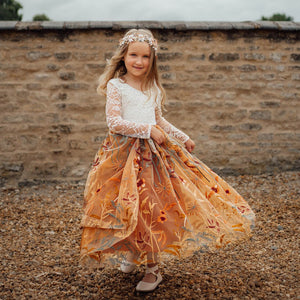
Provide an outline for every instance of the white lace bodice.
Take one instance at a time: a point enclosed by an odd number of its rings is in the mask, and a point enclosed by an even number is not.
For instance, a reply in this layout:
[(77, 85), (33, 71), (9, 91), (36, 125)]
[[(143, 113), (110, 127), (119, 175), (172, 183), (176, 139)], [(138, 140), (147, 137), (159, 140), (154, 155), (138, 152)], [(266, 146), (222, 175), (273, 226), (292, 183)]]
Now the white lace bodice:
[(141, 91), (138, 90), (125, 83), (118, 78), (114, 78), (109, 81), (107, 87), (106, 114), (107, 123), (110, 130), (117, 133), (128, 136), (140, 138), (149, 139), (151, 132), (151, 126), (157, 124), (166, 132), (182, 142), (186, 142), (189, 138), (188, 136), (167, 121), (162, 117), (160, 97), (159, 98), (158, 105), (155, 100), (155, 93), (151, 93), (150, 97)]

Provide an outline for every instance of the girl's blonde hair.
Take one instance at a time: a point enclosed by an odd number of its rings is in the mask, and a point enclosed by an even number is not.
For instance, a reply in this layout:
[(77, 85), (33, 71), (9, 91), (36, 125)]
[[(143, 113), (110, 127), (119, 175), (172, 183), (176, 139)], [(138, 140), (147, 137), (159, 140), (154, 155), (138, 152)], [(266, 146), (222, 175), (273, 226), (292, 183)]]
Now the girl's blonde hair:
[[(112, 57), (107, 63), (105, 69), (103, 73), (99, 79), (99, 84), (97, 89), (97, 93), (106, 95), (108, 81), (114, 78), (118, 78), (124, 76), (127, 72), (124, 61), (124, 58), (127, 52), (130, 43), (125, 43), (118, 48)], [(164, 102), (166, 98), (166, 93), (159, 80), (157, 64), (157, 59), (155, 51), (153, 47), (150, 47), (151, 50), (149, 67), (145, 75), (144, 79), (142, 83), (142, 91), (151, 91), (154, 87), (154, 91), (155, 90), (159, 89), (161, 93), (161, 102), (163, 107)], [(133, 34), (141, 34), (151, 39), (155, 39), (154, 38), (150, 30), (144, 29), (132, 29), (127, 31), (123, 39)]]

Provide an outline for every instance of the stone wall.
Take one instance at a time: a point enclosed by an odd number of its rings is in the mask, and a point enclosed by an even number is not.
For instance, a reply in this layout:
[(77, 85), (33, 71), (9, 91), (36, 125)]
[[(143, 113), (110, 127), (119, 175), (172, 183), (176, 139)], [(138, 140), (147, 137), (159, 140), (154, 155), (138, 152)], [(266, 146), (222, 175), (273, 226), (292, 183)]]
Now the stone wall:
[(214, 170), (222, 174), (260, 173), (299, 169), (299, 99), (300, 77), (300, 24), (291, 22), (229, 23), (112, 23), (90, 22), (64, 23), (54, 22), (32, 23), (0, 22), (0, 164), (1, 184), (23, 184), (31, 181), (84, 180), (94, 155), (107, 132), (104, 113), (105, 99), (96, 94), (97, 80), (122, 35), (128, 28), (141, 27), (151, 28), (159, 41), (158, 57), (160, 74), (168, 95), (166, 118), (193, 138), (196, 143), (195, 154)]

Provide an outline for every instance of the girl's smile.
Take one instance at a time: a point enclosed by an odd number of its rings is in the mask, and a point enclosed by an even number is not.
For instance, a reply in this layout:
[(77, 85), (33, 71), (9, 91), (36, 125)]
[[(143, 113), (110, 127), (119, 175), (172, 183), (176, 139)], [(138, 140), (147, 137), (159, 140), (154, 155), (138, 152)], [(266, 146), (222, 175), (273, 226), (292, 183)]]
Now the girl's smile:
[(133, 80), (141, 81), (144, 77), (144, 76), (147, 72), (149, 67), (150, 61), (151, 50), (148, 43), (146, 42), (133, 42), (129, 44), (128, 50), (124, 57), (124, 61), (127, 72), (126, 77), (127, 77)]

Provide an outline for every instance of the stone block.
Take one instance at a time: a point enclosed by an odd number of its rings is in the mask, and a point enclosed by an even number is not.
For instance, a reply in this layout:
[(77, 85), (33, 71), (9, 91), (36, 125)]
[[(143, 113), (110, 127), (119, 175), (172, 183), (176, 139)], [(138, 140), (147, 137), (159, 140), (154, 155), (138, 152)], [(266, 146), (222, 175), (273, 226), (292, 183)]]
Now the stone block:
[(19, 22), (15, 21), (1, 21), (0, 24), (0, 30), (5, 30), (10, 29), (8, 30), (14, 29), (16, 25)]
[(57, 176), (58, 166), (56, 162), (36, 162), (32, 163), (32, 166), (30, 166), (31, 172), (35, 175), (40, 177), (39, 179), (49, 178), (49, 177), (53, 176)]
[(248, 91), (252, 89), (252, 87), (250, 83), (246, 83), (246, 82), (244, 83), (237, 83), (235, 86), (236, 89), (239, 90), (246, 90)]
[(285, 88), (284, 84), (282, 83), (268, 83), (267, 86), (268, 89), (271, 90), (281, 90)]
[(208, 74), (208, 79), (211, 80), (222, 80), (226, 79), (226, 76), (222, 75), (224, 74), (216, 73), (211, 73), (213, 74)]
[(163, 73), (161, 76), (162, 79), (165, 79), (170, 80), (171, 78), (171, 80), (175, 78), (177, 76), (175, 74), (171, 73)]
[[(21, 177), (22, 174), (24, 169), (24, 165), (21, 163), (8, 162), (4, 162), (0, 164), (0, 177), (3, 178), (7, 179), (10, 178), (17, 178)], [(5, 161), (4, 159), (3, 161)]]
[(300, 93), (286, 92), (286, 91), (280, 94), (280, 95), (283, 99), (290, 100), (299, 100), (300, 98)]
[(179, 52), (175, 52), (171, 53), (169, 52), (167, 53), (158, 53), (158, 60), (161, 62), (169, 61), (181, 58), (183, 55), (183, 54)]
[(86, 141), (78, 140), (70, 140), (69, 143), (69, 149), (79, 150), (83, 150), (86, 149), (87, 145), (87, 142)]
[(39, 83), (28, 83), (30, 84), (26, 84), (26, 88), (29, 90), (40, 90), (42, 89), (42, 85)]
[(49, 129), (49, 133), (55, 133), (70, 134), (72, 131), (72, 125), (68, 124), (61, 124), (57, 125), (52, 125), (50, 131)]
[(226, 101), (223, 103), (225, 108), (229, 108), (231, 109), (235, 108), (239, 106), (237, 102), (235, 101), (227, 101), (229, 100)]
[(103, 141), (105, 139), (106, 135), (98, 135), (93, 137), (92, 138), (92, 142), (98, 144), (96, 145), (100, 145)]
[(263, 78), (266, 80), (270, 81), (275, 79), (276, 78), (276, 74), (263, 74)]
[(242, 124), (239, 126), (241, 130), (246, 131), (258, 131), (262, 129), (262, 126), (260, 124), (254, 123), (246, 123)]
[(63, 80), (74, 80), (75, 78), (75, 72), (62, 72), (60, 73), (59, 74), (59, 78)]
[(64, 22), (52, 21), (44, 21), (41, 23), (41, 27), (44, 29), (57, 29), (55, 30), (63, 29), (64, 27)]
[(6, 72), (0, 71), (0, 80), (4, 80), (6, 78), (4, 77), (8, 77), (7, 76)]
[(47, 64), (47, 70), (52, 71), (58, 71), (60, 68), (58, 65), (50, 63), (51, 64)]
[(89, 69), (97, 71), (101, 71), (105, 68), (106, 64), (104, 63), (89, 63), (85, 65), (89, 68)]
[(270, 54), (270, 59), (275, 62), (280, 62), (282, 61), (282, 57), (285, 56), (281, 53), (274, 53), (274, 52)]
[(89, 170), (89, 166), (87, 165), (83, 165), (81, 166), (76, 166), (72, 168), (69, 174), (71, 177), (82, 178), (84, 176), (85, 178)]
[(259, 120), (271, 120), (271, 112), (267, 110), (256, 110), (254, 111), (250, 111), (250, 117), (249, 117), (250, 119)]
[(272, 141), (274, 136), (274, 134), (272, 133), (262, 133), (257, 135), (257, 139), (260, 141)]
[(18, 138), (20, 138), (20, 146), (22, 149), (26, 149), (30, 151), (36, 150), (38, 146), (40, 138), (38, 136), (30, 134), (25, 134), (27, 135), (22, 135)]
[[(239, 76), (239, 77), (241, 81), (258, 81), (260, 77), (261, 76), (256, 73), (252, 74), (254, 73), (249, 73), (251, 74), (247, 73), (246, 74), (244, 73)], [(256, 82), (253, 83), (256, 84)]]
[(73, 82), (75, 83), (69, 83), (63, 84), (61, 85), (63, 89), (72, 90), (86, 90), (90, 88), (89, 84), (77, 82)]
[(64, 22), (64, 27), (67, 29), (88, 29), (89, 27), (89, 22), (87, 21), (79, 21), (73, 22), (67, 21), (69, 22)]
[(235, 61), (240, 59), (240, 57), (239, 53), (213, 53), (209, 55), (209, 60), (211, 61), (222, 62)]
[(294, 62), (299, 62), (300, 60), (300, 53), (293, 53), (291, 54), (290, 55), (290, 60)]
[(298, 134), (291, 132), (285, 132), (283, 133), (277, 133), (274, 135), (276, 139), (282, 140), (293, 141), (299, 142), (300, 140), (300, 134)]
[(50, 76), (47, 74), (39, 73), (41, 74), (36, 74), (35, 77), (36, 80), (41, 81), (49, 80)]
[(190, 61), (201, 61), (205, 60), (205, 54), (201, 54), (199, 55), (188, 55), (187, 59)]
[(243, 72), (253, 72), (257, 70), (257, 69), (255, 65), (245, 64), (243, 65), (238, 67), (239, 70)]
[(17, 113), (18, 114), (10, 113), (8, 114), (4, 114), (0, 115), (1, 120), (2, 118), (2, 123), (7, 123), (12, 124), (19, 123), (26, 124), (30, 123), (34, 123), (35, 120), (33, 118), (31, 114)]
[(171, 69), (169, 65), (161, 65), (161, 63), (158, 67), (160, 72), (161, 71), (170, 71), (170, 69)]
[(254, 61), (265, 61), (266, 59), (264, 54), (260, 53), (244, 53), (244, 58), (245, 60)]
[(5, 152), (12, 152), (16, 150), (18, 146), (18, 139), (16, 135), (3, 135), (5, 136), (1, 136), (0, 145), (0, 150), (2, 153)]
[(214, 132), (231, 132), (235, 130), (235, 127), (232, 125), (214, 125), (210, 127), (210, 130)]
[(300, 73), (296, 73), (291, 75), (291, 79), (294, 80), (299, 81), (300, 79)]
[(48, 58), (52, 56), (52, 54), (48, 52), (32, 51), (27, 53), (26, 57), (28, 61), (34, 62), (42, 58)]
[(8, 94), (7, 91), (0, 91), (0, 99), (4, 99), (7, 98)]
[(246, 134), (242, 133), (230, 133), (227, 135), (228, 139), (236, 141), (237, 140), (249, 139), (248, 138), (250, 137)]
[(55, 58), (60, 61), (69, 59), (71, 56), (71, 52), (56, 52), (58, 53), (54, 53)]
[(216, 112), (215, 115), (216, 119), (221, 120), (225, 120), (240, 121), (246, 118), (247, 114), (247, 110), (245, 109), (241, 109), (243, 110), (229, 111), (222, 112), (220, 111)]
[(236, 92), (232, 91), (234, 92), (226, 91), (220, 91), (222, 92), (217, 92), (216, 94), (216, 98), (219, 99), (223, 99), (228, 100), (235, 99), (237, 95)]
[(275, 100), (277, 101), (273, 100), (275, 101), (264, 101), (259, 103), (262, 108), (275, 108), (280, 107), (281, 103), (280, 100)]
[(230, 72), (234, 71), (235, 66), (234, 68), (234, 66), (226, 65), (217, 65), (216, 67), (215, 65), (215, 70), (217, 71)]

